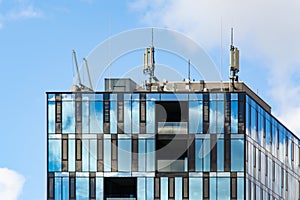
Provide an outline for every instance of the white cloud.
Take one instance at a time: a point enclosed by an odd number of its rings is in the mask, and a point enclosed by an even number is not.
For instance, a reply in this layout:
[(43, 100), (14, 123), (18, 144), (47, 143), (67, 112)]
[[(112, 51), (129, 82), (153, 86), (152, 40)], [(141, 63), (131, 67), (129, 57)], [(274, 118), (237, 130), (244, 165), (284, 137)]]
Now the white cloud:
[[(261, 1), (257, 0), (247, 1), (227, 0), (229, 1), (215, 0), (157, 0), (153, 1), (139, 0), (135, 0), (130, 5), (131, 10), (135, 11), (141, 14), (142, 22), (148, 25), (165, 27), (178, 30), (189, 35), (200, 43), (206, 48), (212, 50), (218, 48), (220, 44), (220, 29), (222, 21), (223, 31), (228, 31), (227, 37), (223, 37), (224, 43), (229, 44), (229, 33), (230, 27), (234, 27), (236, 34), (235, 42), (242, 52), (241, 59), (256, 59), (261, 61), (257, 65), (262, 65), (261, 60), (269, 66), (262, 66), (262, 70), (270, 72), (267, 81), (270, 87), (270, 91), (266, 91), (277, 104), (272, 106), (276, 114), (292, 131), (296, 131), (300, 137), (300, 123), (296, 123), (296, 119), (300, 119), (300, 102), (295, 100), (300, 99), (300, 85), (299, 80), (295, 74), (300, 74), (300, 61), (299, 57), (300, 47), (300, 28), (298, 20), (300, 17), (299, 9), (300, 5), (300, 1), (286, 0), (288, 1), (274, 0), (269, 0)], [(256, 78), (256, 70), (253, 70), (253, 79)]]
[(5, 168), (0, 168), (0, 199), (13, 200), (17, 200), (21, 193), (22, 193), (22, 189), (25, 181), (25, 178), (20, 174), (12, 170)]
[(31, 5), (16, 10), (12, 10), (7, 16), (8, 19), (14, 20), (25, 19), (40, 18), (44, 16), (42, 11), (39, 10), (35, 8)]

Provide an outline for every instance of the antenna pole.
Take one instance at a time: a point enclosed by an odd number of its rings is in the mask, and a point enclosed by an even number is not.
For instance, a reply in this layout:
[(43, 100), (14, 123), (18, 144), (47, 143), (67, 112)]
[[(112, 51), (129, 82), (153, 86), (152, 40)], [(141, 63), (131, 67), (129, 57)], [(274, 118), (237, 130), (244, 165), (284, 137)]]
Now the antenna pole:
[(231, 28), (231, 49), (234, 48), (233, 43), (233, 28)]
[(188, 78), (190, 82), (190, 58), (188, 61)]
[(85, 63), (88, 76), (89, 84), (90, 84), (90, 88), (93, 90), (92, 82), (91, 81), (90, 74), (88, 66), (87, 60), (88, 59), (84, 58), (83, 59)]
[(79, 86), (81, 86), (81, 82), (79, 70), (77, 60), (76, 53), (74, 49), (72, 51), (74, 60), (77, 73), (78, 82)]
[(152, 33), (151, 38), (152, 36), (151, 43), (152, 48), (153, 46), (153, 39), (154, 41), (153, 37), (154, 39), (153, 34), (154, 36), (153, 31), (153, 27), (152, 29)]

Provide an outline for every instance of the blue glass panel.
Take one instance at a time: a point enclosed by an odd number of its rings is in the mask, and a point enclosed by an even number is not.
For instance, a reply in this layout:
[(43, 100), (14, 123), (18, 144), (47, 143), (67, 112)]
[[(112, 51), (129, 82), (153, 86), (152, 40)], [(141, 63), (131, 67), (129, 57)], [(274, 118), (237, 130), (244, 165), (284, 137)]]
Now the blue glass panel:
[(244, 171), (244, 140), (242, 139), (232, 139), (231, 142), (231, 171)]
[(204, 140), (203, 141), (202, 151), (203, 165), (203, 171), (207, 171), (206, 172), (210, 171), (210, 149), (211, 151), (210, 146), (210, 140), (206, 139)]
[(76, 199), (85, 200), (89, 200), (89, 178), (80, 177), (76, 177)]
[(140, 200), (146, 200), (146, 187), (145, 178), (137, 178), (137, 198)]
[(168, 178), (164, 177), (161, 177), (160, 193), (160, 199), (163, 200), (168, 200)]
[(55, 102), (50, 102), (49, 100), (48, 105), (48, 133), (55, 133)]
[(224, 140), (222, 139), (218, 139), (217, 144), (217, 171), (224, 171)]
[(140, 132), (139, 128), (140, 120), (140, 102), (138, 101), (133, 101), (132, 104), (132, 133), (138, 133)]
[(97, 101), (99, 102), (90, 102), (90, 133), (103, 133), (103, 102), (101, 101)]
[(62, 95), (62, 100), (65, 101), (72, 101), (76, 98), (74, 98), (74, 94), (62, 94), (61, 97)]
[(210, 104), (210, 125), (209, 130), (210, 128), (210, 133), (224, 133), (224, 102), (222, 101), (211, 101)]
[(110, 94), (110, 100), (112, 101), (116, 101), (117, 99), (117, 94)]
[(127, 133), (131, 133), (131, 121), (132, 115), (131, 108), (132, 110), (131, 105), (131, 101), (124, 101), (124, 132)]
[(255, 140), (257, 140), (257, 110), (253, 107), (251, 107), (251, 137)]
[(146, 100), (157, 101), (161, 100), (160, 99), (160, 94), (154, 94), (148, 93), (150, 94), (146, 94)]
[(201, 200), (203, 196), (202, 193), (203, 188), (202, 183), (203, 185), (202, 180), (202, 178), (189, 178), (189, 199), (192, 200)]
[(231, 93), (231, 100), (238, 100), (238, 94), (236, 93)]
[(210, 200), (215, 200), (217, 196), (217, 188), (218, 190), (217, 186), (216, 181), (217, 183), (217, 178), (215, 177), (210, 177), (209, 181), (210, 180), (209, 186), (210, 192)]
[(232, 101), (231, 104), (231, 133), (238, 133), (238, 101)]
[(140, 101), (140, 94), (132, 94), (132, 101)]
[(189, 94), (189, 101), (199, 101), (203, 100), (203, 95), (200, 93), (195, 93), (193, 94)]
[(83, 141), (82, 139), (82, 171), (89, 171), (89, 140), (84, 139)]
[(61, 144), (61, 140), (57, 140), (49, 139), (48, 146), (48, 168), (49, 172), (57, 172), (61, 171), (61, 165), (62, 167), (61, 158), (61, 151), (62, 153)]
[(89, 133), (90, 131), (90, 102), (88, 101), (84, 101), (83, 99), (82, 104), (82, 133)]
[(62, 133), (75, 133), (75, 103), (71, 101), (64, 101), (66, 102), (62, 102)]
[(244, 198), (244, 180), (245, 182), (244, 178), (237, 178), (237, 199), (239, 200), (243, 200)]
[(141, 139), (139, 139), (138, 142), (138, 171), (146, 171), (146, 164), (145, 166), (146, 160), (146, 141)]
[(112, 134), (116, 134), (117, 132), (117, 102), (115, 101), (111, 101), (110, 104), (110, 133)]
[(103, 195), (104, 197), (103, 190), (103, 177), (96, 177), (96, 200), (103, 200)]
[(188, 94), (170, 94), (162, 93), (161, 96), (161, 100), (164, 101), (188, 101)]
[(202, 101), (190, 101), (189, 104), (189, 133), (197, 134), (198, 133), (202, 133), (202, 129), (203, 113), (203, 108)]
[(104, 139), (104, 150), (103, 148), (104, 152), (104, 171), (111, 171), (111, 140), (109, 139)]
[(182, 200), (182, 178), (180, 177), (176, 177), (175, 180), (175, 200)]
[(90, 167), (89, 171), (96, 172), (97, 170), (97, 141), (95, 139), (91, 139), (90, 142), (89, 155), (90, 153), (89, 163), (90, 161), (89, 165)]
[(75, 140), (73, 139), (69, 139), (68, 144), (68, 170), (72, 172), (76, 171), (75, 170)]
[(62, 198), (63, 200), (68, 199), (69, 199), (69, 178), (67, 177), (63, 177), (62, 180)]
[(146, 178), (146, 184), (147, 190), (146, 199), (149, 200), (153, 200), (154, 198), (154, 178)]
[(155, 170), (155, 143), (154, 139), (147, 139), (149, 140), (145, 140), (147, 141), (146, 150), (147, 154), (146, 157), (147, 155), (146, 166), (146, 170), (149, 172), (154, 172)]
[(222, 178), (224, 177), (220, 178), (221, 177), (217, 178), (218, 191), (217, 196), (218, 199), (227, 200), (227, 199), (230, 200), (230, 178)]
[(133, 160), (131, 158), (131, 140), (129, 139), (119, 139), (118, 142), (118, 171), (121, 172), (130, 172), (131, 170), (131, 162), (129, 161)]
[(53, 199), (58, 200), (62, 200), (62, 188), (61, 181), (61, 177), (56, 177), (55, 180), (55, 198)]
[(195, 142), (195, 167), (197, 172), (202, 171), (203, 171), (203, 164), (202, 159), (203, 161), (202, 148), (202, 140), (198, 140), (198, 138)]
[(147, 101), (146, 104), (146, 131), (149, 135), (149, 133), (154, 134), (155, 124), (155, 102), (153, 101)]
[(48, 98), (47, 96), (48, 101), (55, 101), (55, 94), (48, 94)]

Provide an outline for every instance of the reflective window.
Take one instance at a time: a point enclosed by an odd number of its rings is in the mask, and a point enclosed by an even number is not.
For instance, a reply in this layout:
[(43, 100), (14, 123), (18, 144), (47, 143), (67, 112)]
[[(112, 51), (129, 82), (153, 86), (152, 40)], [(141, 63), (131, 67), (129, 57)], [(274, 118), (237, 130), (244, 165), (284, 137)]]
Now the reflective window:
[(119, 139), (118, 142), (118, 171), (121, 172), (130, 172), (131, 170), (131, 140), (129, 139)]
[(103, 148), (104, 152), (104, 171), (111, 171), (111, 139), (104, 139), (104, 150)]
[(137, 178), (137, 196), (139, 200), (146, 200), (146, 183), (145, 178)]
[(161, 179), (160, 194), (160, 199), (163, 200), (168, 200), (168, 178), (166, 177), (162, 177)]
[(231, 142), (231, 171), (244, 171), (244, 140), (242, 139), (232, 139)]
[(86, 139), (82, 140), (82, 171), (97, 171), (97, 144), (96, 139), (91, 139), (89, 140)]
[(48, 104), (48, 133), (55, 133), (55, 102), (53, 102), (49, 101)]
[(75, 103), (72, 101), (66, 101), (62, 102), (62, 133), (75, 133)]
[(94, 133), (103, 133), (103, 102), (101, 101), (97, 102), (90, 102), (90, 120), (89, 118), (90, 130), (87, 132)]
[(62, 192), (62, 188), (61, 177), (56, 177), (55, 180), (55, 200), (60, 200), (61, 198)]
[(203, 125), (202, 126), (203, 116), (203, 108), (202, 101), (193, 101), (189, 102), (189, 133), (202, 133), (202, 129)]
[(140, 120), (140, 102), (138, 101), (132, 101), (132, 113), (131, 111), (132, 119), (132, 133), (138, 133), (140, 132), (139, 128)]
[(61, 161), (62, 157), (61, 152), (62, 152), (61, 147), (61, 140), (57, 140), (49, 139), (48, 146), (48, 168), (49, 172), (53, 172), (54, 171), (58, 172), (61, 171), (61, 167), (62, 165)]
[(225, 152), (224, 147), (224, 140), (222, 139), (218, 139), (217, 142), (217, 171), (224, 171), (224, 150)]
[(76, 199), (85, 200), (89, 200), (89, 178), (81, 177), (76, 177)]
[(146, 160), (146, 140), (139, 139), (138, 142), (138, 171), (146, 171), (146, 164), (145, 166)]
[(204, 141), (203, 139), (202, 153), (201, 157), (203, 158), (203, 171), (210, 171), (210, 140), (206, 139)]
[(244, 198), (244, 180), (245, 182), (244, 178), (237, 178), (237, 199), (239, 200), (243, 200)]
[(124, 132), (127, 133), (131, 133), (131, 121), (132, 115), (131, 108), (132, 110), (131, 105), (131, 101), (124, 101)]
[(103, 191), (104, 187), (103, 189), (103, 177), (96, 177), (96, 200), (103, 200), (103, 195), (104, 197)]
[(231, 133), (238, 133), (238, 101), (232, 101), (231, 104)]
[(176, 177), (175, 180), (175, 200), (182, 200), (182, 178), (180, 177)]
[(202, 182), (202, 178), (189, 178), (189, 199), (192, 200), (201, 200), (203, 195), (202, 194), (202, 188), (203, 190)]
[(195, 140), (195, 170), (198, 171), (203, 171), (202, 152), (202, 140)]
[(154, 178), (146, 178), (146, 188), (147, 186), (146, 190), (147, 194), (146, 192), (146, 199), (149, 200), (153, 200), (154, 198)]
[(149, 133), (154, 133), (155, 125), (155, 102), (153, 101), (147, 101), (146, 104), (146, 132)]
[(96, 139), (91, 139), (90, 141), (89, 148), (90, 146), (89, 151), (89, 169), (90, 167), (89, 171), (96, 172), (97, 170), (97, 143)]
[(75, 140), (73, 139), (69, 139), (68, 142), (68, 170), (72, 172), (76, 171), (75, 170)]
[(69, 199), (69, 178), (67, 177), (63, 177), (62, 180), (62, 199)]
[(218, 184), (217, 197), (219, 199), (226, 200), (226, 199), (230, 200), (230, 178), (219, 178), (221, 177), (217, 178), (217, 186)]
[(210, 123), (210, 128), (209, 126), (210, 133), (216, 133), (221, 134), (219, 133), (224, 133), (224, 102), (222, 101), (210, 101), (210, 112), (209, 110), (210, 119), (209, 117)]
[(217, 184), (217, 178), (215, 177), (210, 177), (209, 182), (210, 180), (209, 186), (210, 192), (209, 196), (211, 200), (216, 199), (218, 198), (216, 198), (217, 196), (217, 189), (218, 191)]
[(148, 172), (152, 172), (155, 171), (155, 144), (154, 139), (148, 139), (147, 142), (146, 153), (147, 151), (146, 165), (146, 169)]
[(117, 132), (117, 102), (115, 101), (110, 101), (110, 133), (112, 134), (116, 134)]

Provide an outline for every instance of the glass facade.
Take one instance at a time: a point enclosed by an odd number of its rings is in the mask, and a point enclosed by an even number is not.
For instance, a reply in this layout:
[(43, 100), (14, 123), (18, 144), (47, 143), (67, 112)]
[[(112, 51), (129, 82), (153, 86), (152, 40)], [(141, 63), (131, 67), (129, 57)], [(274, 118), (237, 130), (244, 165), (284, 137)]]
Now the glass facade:
[(196, 199), (299, 199), (300, 181), (299, 175), (300, 169), (300, 141), (268, 112), (264, 109), (245, 92), (189, 93), (114, 93), (47, 93), (47, 129), (48, 143), (47, 168), (48, 176), (47, 183), (48, 191), (47, 196), (49, 200), (64, 199), (104, 199), (123, 198), (147, 200), (156, 199), (173, 199), (177, 200)]

